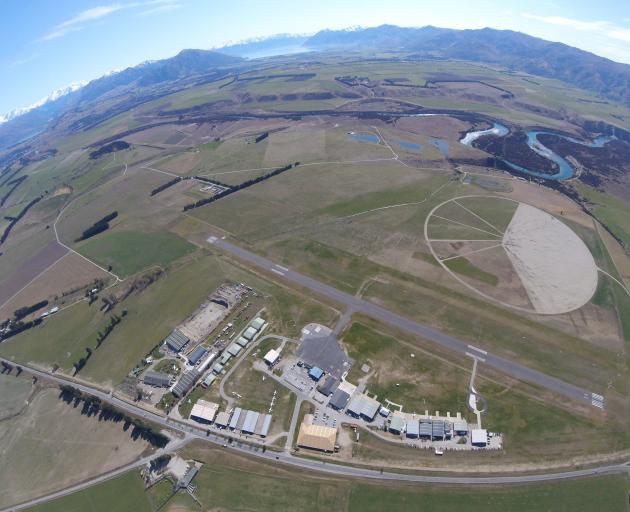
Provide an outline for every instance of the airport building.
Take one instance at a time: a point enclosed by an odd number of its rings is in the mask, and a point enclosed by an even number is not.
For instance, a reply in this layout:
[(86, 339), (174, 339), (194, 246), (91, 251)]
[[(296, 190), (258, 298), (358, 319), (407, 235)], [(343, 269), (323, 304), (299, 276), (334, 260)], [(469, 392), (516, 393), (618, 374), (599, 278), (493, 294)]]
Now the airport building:
[(171, 375), (164, 373), (152, 371), (147, 371), (143, 377), (143, 383), (150, 386), (157, 387), (170, 387), (173, 379)]
[(336, 428), (318, 425), (313, 425), (313, 415), (309, 414), (304, 416), (304, 420), (300, 427), (296, 444), (300, 447), (326, 452), (333, 452), (335, 449), (337, 430)]
[(199, 399), (193, 407), (190, 414), (190, 418), (200, 423), (205, 423), (207, 424), (212, 423), (217, 413), (219, 406), (218, 404), (211, 402), (205, 400)]
[(174, 329), (171, 333), (164, 341), (168, 348), (174, 352), (179, 352), (189, 343), (190, 339), (177, 329)]

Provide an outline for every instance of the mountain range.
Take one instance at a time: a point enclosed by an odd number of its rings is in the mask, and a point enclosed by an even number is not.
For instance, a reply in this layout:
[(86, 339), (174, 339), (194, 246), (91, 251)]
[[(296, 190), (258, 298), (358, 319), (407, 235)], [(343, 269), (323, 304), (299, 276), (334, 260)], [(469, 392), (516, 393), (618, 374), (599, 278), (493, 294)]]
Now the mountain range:
[[(407, 59), (450, 59), (471, 61), (499, 66), (507, 69), (559, 80), (595, 93), (604, 98), (630, 105), (630, 65), (619, 63), (564, 44), (545, 40), (514, 31), (493, 29), (459, 30), (434, 27), (408, 28), (388, 25), (378, 27), (347, 30), (323, 30), (309, 37), (284, 35), (235, 44), (216, 51), (202, 50), (184, 50), (172, 58), (144, 63), (97, 79), (78, 89), (47, 101), (24, 112), (13, 112), (9, 121), (0, 124), (0, 149), (7, 148), (40, 132), (50, 125), (60, 122), (67, 113), (87, 111), (98, 102), (108, 99), (125, 97), (125, 102), (112, 110), (112, 114), (192, 85), (216, 79), (226, 73), (242, 71), (241, 67), (253, 62), (245, 58), (262, 50), (267, 55), (284, 53), (287, 47), (300, 47), (308, 51), (360, 51), (364, 50), (402, 52)], [(82, 127), (97, 123), (102, 116), (74, 126)]]

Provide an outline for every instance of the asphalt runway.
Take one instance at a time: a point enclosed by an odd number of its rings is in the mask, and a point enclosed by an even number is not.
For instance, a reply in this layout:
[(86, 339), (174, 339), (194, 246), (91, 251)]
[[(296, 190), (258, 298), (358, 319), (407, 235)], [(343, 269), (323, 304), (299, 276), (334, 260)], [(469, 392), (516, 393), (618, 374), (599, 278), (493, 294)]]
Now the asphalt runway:
[(274, 263), (270, 260), (235, 245), (221, 238), (211, 237), (206, 240), (211, 244), (229, 253), (250, 264), (271, 272), (288, 281), (311, 290), (338, 303), (342, 304), (356, 312), (363, 313), (383, 322), (438, 344), (443, 347), (463, 355), (474, 356), (481, 362), (512, 377), (538, 385), (554, 392), (600, 409), (604, 409), (604, 398), (598, 394), (537, 371), (515, 362), (492, 354), (482, 349), (475, 347), (464, 341), (443, 333), (429, 326), (416, 322), (363, 299), (354, 296), (287, 268)]

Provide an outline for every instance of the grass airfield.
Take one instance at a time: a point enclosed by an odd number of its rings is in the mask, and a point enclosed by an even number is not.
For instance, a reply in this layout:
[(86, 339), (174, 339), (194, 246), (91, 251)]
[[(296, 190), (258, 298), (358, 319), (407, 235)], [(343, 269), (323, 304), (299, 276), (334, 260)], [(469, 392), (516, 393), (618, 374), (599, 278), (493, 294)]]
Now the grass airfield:
[[(318, 322), (333, 327), (339, 315), (338, 306), (288, 287), (272, 275), (264, 275), (207, 246), (209, 235), (224, 236), (274, 261), (549, 374), (604, 394), (609, 405), (604, 413), (574, 404), (481, 367), (482, 390), (492, 403), (487, 424), (509, 436), (504, 460), (484, 460), (483, 464), (549, 464), (568, 459), (622, 453), (630, 448), (626, 401), (629, 393), (627, 344), (630, 340), (630, 298), (610, 279), (600, 274), (597, 290), (589, 302), (576, 310), (554, 316), (511, 310), (462, 286), (461, 279), (495, 296), (527, 303), (521, 284), (494, 253), (449, 260), (447, 273), (433, 257), (422, 230), (428, 215), (439, 204), (468, 195), (493, 197), (492, 206), (480, 199), (473, 208), (481, 217), (503, 228), (510, 222), (506, 198), (540, 207), (569, 226), (589, 247), (597, 266), (621, 281), (630, 281), (630, 258), (596, 219), (622, 238), (630, 233), (624, 203), (579, 183), (579, 192), (594, 204), (595, 220), (564, 195), (481, 165), (482, 151), (459, 144), (461, 134), (477, 126), (461, 118), (401, 118), (393, 122), (359, 117), (351, 112), (376, 108), (344, 93), (367, 94), (341, 84), (335, 77), (350, 74), (377, 80), (397, 75), (422, 86), (440, 73), (457, 73), (511, 90), (520, 103), (515, 105), (484, 85), (447, 84), (415, 90), (378, 85), (383, 105), (388, 101), (482, 113), (521, 126), (540, 125), (572, 132), (576, 127), (536, 112), (538, 108), (556, 109), (562, 104), (582, 115), (611, 121), (626, 109), (614, 104), (595, 107), (583, 100), (587, 94), (547, 80), (532, 85), (525, 77), (462, 63), (331, 63), (309, 64), (316, 77), (299, 83), (274, 78), (199, 86), (144, 105), (109, 120), (91, 130), (47, 141), (60, 151), (52, 158), (26, 166), (19, 174), (29, 176), (2, 208), (3, 216), (15, 215), (26, 202), (43, 193), (44, 197), (20, 222), (0, 249), (0, 287), (38, 251), (58, 239), (85, 268), (72, 284), (79, 295), (62, 295), (70, 287), (66, 272), (56, 272), (53, 259), (47, 273), (24, 278), (24, 289), (0, 310), (4, 314), (44, 298), (62, 306), (62, 311), (41, 325), (0, 344), (1, 356), (68, 374), (110, 319), (95, 305), (75, 301), (96, 277), (103, 277), (114, 294), (149, 272), (161, 270), (164, 274), (146, 290), (132, 294), (113, 313), (127, 310), (127, 316), (89, 360), (79, 375), (80, 379), (115, 389), (136, 365), (223, 280), (244, 282), (263, 292), (275, 333), (296, 337), (305, 323)], [(367, 386), (380, 395), (430, 409), (463, 408), (470, 364), (421, 340), (408, 339), (382, 325), (367, 325), (364, 318), (346, 333), (346, 348), (353, 357), (370, 362), (377, 370)], [(302, 490), (323, 503), (341, 498), (347, 510), (378, 508), (386, 499), (400, 508), (424, 500), (436, 500), (445, 510), (460, 503), (461, 495), (402, 488), (396, 498), (382, 487), (351, 483), (335, 487), (327, 484)], [(200, 182), (188, 179), (152, 196), (151, 191), (175, 177), (201, 176), (234, 187), (293, 161), (298, 167), (207, 205), (184, 212), (183, 206), (209, 196)], [(478, 240), (487, 226), (459, 211), (441, 211), (448, 220), (430, 224), (443, 239)], [(123, 136), (133, 147), (92, 161), (88, 146), (122, 131), (141, 128), (144, 120), (160, 113), (171, 123)], [(167, 111), (195, 107), (211, 115), (214, 102), (222, 102), (222, 113), (254, 112), (267, 115), (247, 120), (179, 121)], [(480, 501), (492, 499), (514, 510), (522, 489), (479, 491)], [(119, 213), (107, 231), (85, 241), (76, 242), (83, 230), (114, 210)], [(357, 454), (357, 460), (397, 464), (378, 441)], [(541, 508), (550, 501), (550, 489), (576, 489), (573, 483), (538, 487)], [(603, 478), (615, 497), (627, 482)], [(412, 348), (427, 355), (411, 364), (405, 354)], [(350, 138), (349, 132), (376, 136), (377, 143)], [(289, 510), (291, 505), (266, 495), (269, 505)], [(333, 96), (309, 101), (307, 94), (325, 92)], [(335, 114), (307, 116), (308, 111), (331, 109)], [(175, 501), (172, 510), (187, 510), (190, 504)], [(440, 255), (454, 256), (453, 247), (443, 245)], [(233, 477), (241, 468), (228, 475), (202, 475), (205, 479)], [(227, 508), (247, 505), (231, 503), (227, 495), (221, 497)], [(449, 152), (443, 155), (435, 140), (447, 143)], [(253, 138), (267, 130), (270, 136), (255, 144)], [(114, 493), (117, 479), (101, 492)], [(596, 434), (604, 428), (614, 433), (603, 438)], [(395, 376), (410, 384), (395, 387)], [(85, 495), (69, 506), (82, 507)], [(286, 112), (301, 112), (304, 117), (285, 116)], [(127, 477), (120, 486), (137, 485)], [(251, 101), (236, 100), (247, 93)]]

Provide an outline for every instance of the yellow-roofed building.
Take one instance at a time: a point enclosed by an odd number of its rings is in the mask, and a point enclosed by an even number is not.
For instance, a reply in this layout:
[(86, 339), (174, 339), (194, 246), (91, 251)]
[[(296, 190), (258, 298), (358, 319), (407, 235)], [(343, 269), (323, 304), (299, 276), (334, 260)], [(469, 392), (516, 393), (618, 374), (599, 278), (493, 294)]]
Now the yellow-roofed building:
[(307, 413), (300, 428), (297, 441), (299, 447), (328, 452), (333, 452), (336, 444), (337, 429), (336, 428), (313, 424), (313, 415)]

